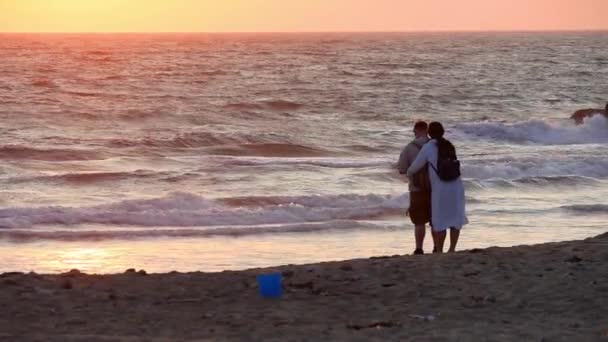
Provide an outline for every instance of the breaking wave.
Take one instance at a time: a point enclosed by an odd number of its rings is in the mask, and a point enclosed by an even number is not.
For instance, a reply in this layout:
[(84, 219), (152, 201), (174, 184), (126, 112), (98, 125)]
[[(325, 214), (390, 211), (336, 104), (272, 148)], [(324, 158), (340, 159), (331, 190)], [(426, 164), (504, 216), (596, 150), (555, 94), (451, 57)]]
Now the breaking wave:
[(601, 144), (608, 143), (608, 119), (602, 116), (597, 116), (588, 119), (581, 125), (576, 126), (572, 120), (556, 122), (533, 120), (510, 124), (486, 122), (480, 123), (472, 123), (457, 125), (455, 128), (469, 135), (485, 139), (504, 141), (518, 143), (525, 143), (551, 145), (594, 144)]
[(525, 177), (511, 180), (507, 179), (495, 178), (484, 180), (466, 180), (465, 183), (468, 189), (490, 188), (488, 187), (499, 188), (505, 188), (534, 187), (572, 186), (596, 186), (602, 183), (600, 181), (591, 177), (573, 176), (542, 176), (538, 177)]
[(544, 183), (548, 181), (554, 183), (569, 183), (577, 177), (600, 178), (608, 178), (608, 160), (603, 160), (591, 157), (585, 158), (568, 159), (564, 160), (547, 158), (506, 158), (498, 160), (465, 161), (463, 164), (463, 174), (464, 178), (481, 180), (492, 179), (523, 180), (523, 181)]
[(409, 202), (407, 195), (396, 196), (382, 195), (353, 195), (282, 197), (256, 197), (213, 200), (187, 193), (173, 193), (166, 197), (151, 199), (123, 201), (111, 204), (88, 207), (54, 207), (10, 208), (0, 209), (0, 228), (29, 228), (39, 225), (64, 225), (69, 226), (87, 224), (96, 224), (124, 226), (155, 227), (203, 227), (293, 224), (314, 223), (341, 220), (369, 220), (402, 212)]
[(117, 239), (129, 239), (163, 237), (175, 237), (179, 238), (196, 237), (229, 236), (235, 237), (260, 234), (295, 233), (306, 233), (341, 230), (371, 230), (375, 229), (390, 230), (400, 229), (402, 225), (391, 225), (384, 222), (380, 224), (369, 222), (343, 221), (333, 221), (332, 222), (274, 225), (207, 228), (188, 228), (174, 229), (168, 228), (139, 230), (135, 229), (122, 229), (100, 230), (89, 229), (85, 230), (55, 230), (51, 231), (18, 229), (0, 230), (0, 237), (15, 240), (37, 240), (37, 239), (71, 241)]

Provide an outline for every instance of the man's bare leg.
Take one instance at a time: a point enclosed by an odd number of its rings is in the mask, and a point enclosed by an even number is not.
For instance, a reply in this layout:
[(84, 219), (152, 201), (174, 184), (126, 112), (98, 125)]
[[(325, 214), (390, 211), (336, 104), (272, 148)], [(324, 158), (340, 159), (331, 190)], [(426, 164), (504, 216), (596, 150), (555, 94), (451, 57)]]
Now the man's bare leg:
[(416, 250), (423, 250), (423, 245), (425, 237), (425, 231), (426, 227), (423, 223), (422, 225), (415, 225), (415, 236)]
[(459, 239), (460, 231), (459, 229), (450, 228), (450, 247), (448, 252), (452, 253), (455, 252), (456, 247)]
[(435, 236), (437, 237), (437, 240), (435, 245), (436, 249), (435, 248), (435, 253), (443, 253), (443, 249), (446, 237), (447, 236), (446, 231), (441, 231), (443, 232), (435, 232)]

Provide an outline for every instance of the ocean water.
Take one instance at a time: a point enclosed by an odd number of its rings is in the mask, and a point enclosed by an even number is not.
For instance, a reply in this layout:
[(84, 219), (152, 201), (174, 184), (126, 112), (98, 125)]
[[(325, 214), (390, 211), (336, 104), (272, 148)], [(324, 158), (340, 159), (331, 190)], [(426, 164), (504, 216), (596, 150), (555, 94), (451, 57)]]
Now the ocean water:
[(462, 160), (470, 222), (462, 232), (460, 248), (515, 245), (584, 238), (608, 231), (608, 120), (597, 116), (576, 127), (568, 117), (578, 108), (603, 107), (608, 97), (608, 32), (583, 33), (324, 34), (180, 34), (0, 35), (0, 271), (60, 272), (74, 268), (97, 273), (119, 272), (132, 266), (154, 272), (234, 269), (410, 253), (413, 249), (413, 227), (403, 213), (408, 204), (407, 184), (393, 167), (402, 148), (411, 138), (411, 127), (417, 119), (442, 121)]

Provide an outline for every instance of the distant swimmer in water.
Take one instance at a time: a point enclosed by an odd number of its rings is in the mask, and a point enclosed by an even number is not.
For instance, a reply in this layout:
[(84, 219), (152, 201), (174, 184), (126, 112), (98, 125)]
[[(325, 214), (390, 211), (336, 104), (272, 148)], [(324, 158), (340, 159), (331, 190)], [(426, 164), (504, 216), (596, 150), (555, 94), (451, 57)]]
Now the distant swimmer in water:
[(585, 119), (588, 118), (592, 117), (599, 114), (604, 115), (607, 119), (608, 117), (608, 104), (607, 102), (605, 109), (584, 109), (576, 111), (571, 117), (571, 119), (575, 119), (574, 120), (577, 125), (582, 124)]

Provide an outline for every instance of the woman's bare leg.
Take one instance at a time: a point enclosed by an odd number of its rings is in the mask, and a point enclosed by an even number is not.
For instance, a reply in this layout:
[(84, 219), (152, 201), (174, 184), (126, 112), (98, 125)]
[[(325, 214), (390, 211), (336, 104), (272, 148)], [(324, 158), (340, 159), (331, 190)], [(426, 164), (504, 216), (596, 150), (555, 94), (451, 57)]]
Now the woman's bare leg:
[(460, 231), (459, 229), (451, 228), (450, 231), (450, 247), (448, 252), (451, 252), (449, 253), (455, 252), (457, 244), (459, 239)]
[(433, 231), (431, 227), (431, 233), (433, 241), (433, 253), (436, 253), (438, 243), (438, 239), (437, 232)]
[(436, 238), (435, 248), (436, 247), (435, 253), (443, 253), (443, 249), (446, 237), (446, 231), (441, 231), (443, 232), (436, 232), (434, 235)]

